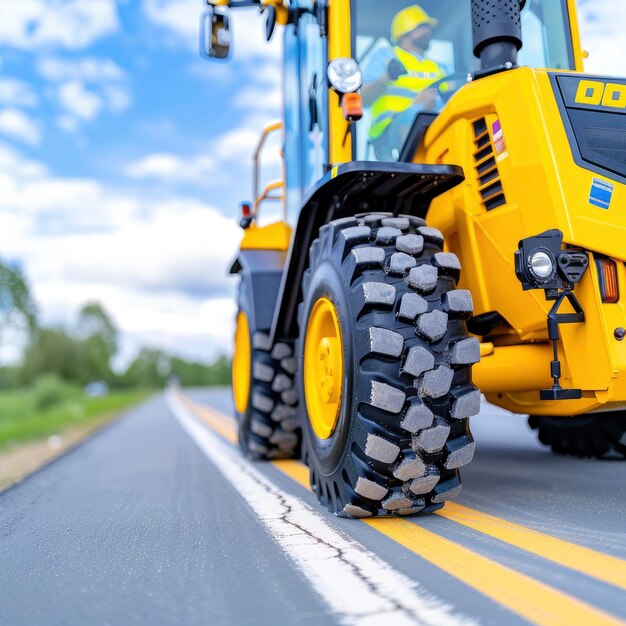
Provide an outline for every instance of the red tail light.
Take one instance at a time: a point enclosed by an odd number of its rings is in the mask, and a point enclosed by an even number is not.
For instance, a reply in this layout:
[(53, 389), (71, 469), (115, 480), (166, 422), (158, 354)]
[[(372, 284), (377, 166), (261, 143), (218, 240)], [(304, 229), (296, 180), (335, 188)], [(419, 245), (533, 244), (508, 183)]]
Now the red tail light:
[(252, 208), (251, 204), (246, 202), (242, 202), (240, 206), (243, 219), (244, 218), (248, 218), (252, 216)]

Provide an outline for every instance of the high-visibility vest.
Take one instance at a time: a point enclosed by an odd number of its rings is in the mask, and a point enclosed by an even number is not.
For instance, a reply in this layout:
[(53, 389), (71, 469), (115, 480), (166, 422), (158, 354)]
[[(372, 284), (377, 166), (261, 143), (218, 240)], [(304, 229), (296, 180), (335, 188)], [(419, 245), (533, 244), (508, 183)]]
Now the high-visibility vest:
[(377, 139), (382, 135), (392, 122), (395, 117), (409, 108), (413, 103), (418, 94), (430, 85), (444, 76), (443, 71), (435, 61), (428, 59), (420, 59), (413, 54), (395, 45), (394, 52), (398, 59), (406, 69), (408, 73), (399, 77), (394, 81), (390, 81), (385, 84), (384, 93), (371, 106), (372, 120), (369, 134), (371, 139)]

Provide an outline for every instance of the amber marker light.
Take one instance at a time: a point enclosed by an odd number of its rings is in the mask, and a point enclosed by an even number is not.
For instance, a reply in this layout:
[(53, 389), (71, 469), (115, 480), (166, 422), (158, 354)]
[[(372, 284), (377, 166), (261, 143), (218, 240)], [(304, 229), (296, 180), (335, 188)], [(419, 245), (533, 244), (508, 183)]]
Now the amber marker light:
[(604, 258), (596, 259), (596, 264), (598, 275), (601, 296), (604, 303), (615, 303), (619, 301), (619, 290), (616, 264), (613, 260)]
[(347, 93), (343, 95), (342, 102), (342, 109), (345, 119), (351, 122), (361, 119), (363, 115), (363, 103), (361, 94), (357, 93)]

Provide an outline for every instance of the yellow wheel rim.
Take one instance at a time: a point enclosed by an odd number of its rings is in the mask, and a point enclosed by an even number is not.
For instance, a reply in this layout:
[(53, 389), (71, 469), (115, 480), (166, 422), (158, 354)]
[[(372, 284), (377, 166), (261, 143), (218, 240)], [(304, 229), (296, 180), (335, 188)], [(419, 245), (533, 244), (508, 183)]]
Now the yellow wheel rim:
[(246, 412), (248, 405), (250, 392), (251, 356), (251, 351), (249, 325), (247, 316), (243, 312), (239, 312), (236, 324), (235, 343), (232, 370), (233, 391), (235, 406), (238, 413), (242, 414)]
[(328, 439), (333, 433), (337, 424), (341, 404), (343, 381), (343, 350), (341, 330), (335, 305), (328, 298), (320, 298), (315, 304), (310, 315), (305, 338), (304, 355), (304, 381), (306, 402), (309, 418), (315, 434), (321, 439)]

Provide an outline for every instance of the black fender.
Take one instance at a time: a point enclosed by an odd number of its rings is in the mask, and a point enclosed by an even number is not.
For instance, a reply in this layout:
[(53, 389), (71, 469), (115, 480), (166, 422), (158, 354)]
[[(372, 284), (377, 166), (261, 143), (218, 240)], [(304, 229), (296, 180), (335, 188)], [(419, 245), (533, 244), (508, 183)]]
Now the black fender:
[(230, 274), (239, 274), (241, 278), (240, 291), (240, 300), (243, 292), (250, 307), (248, 313), (251, 332), (258, 330), (269, 331), (272, 324), (286, 259), (286, 252), (274, 250), (241, 250), (230, 270)]
[(298, 333), (297, 324), (297, 308), (302, 298), (301, 281), (309, 261), (309, 249), (324, 224), (336, 219), (370, 211), (390, 212), (425, 217), (432, 199), (464, 181), (463, 168), (453, 165), (430, 165), (410, 163), (370, 162), (351, 162), (335, 167), (324, 176), (308, 194), (303, 205), (287, 256), (285, 268), (275, 303), (271, 336), (273, 341), (295, 339)]

